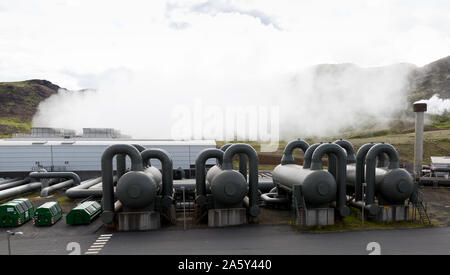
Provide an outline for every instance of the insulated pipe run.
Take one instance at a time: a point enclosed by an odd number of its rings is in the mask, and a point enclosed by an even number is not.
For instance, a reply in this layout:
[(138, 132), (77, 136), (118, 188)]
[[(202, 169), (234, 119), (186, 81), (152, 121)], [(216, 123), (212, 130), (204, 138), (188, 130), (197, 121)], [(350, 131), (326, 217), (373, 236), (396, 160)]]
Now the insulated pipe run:
[[(117, 175), (119, 179), (122, 175), (126, 173), (126, 155), (124, 154), (119, 154), (116, 156), (117, 166)], [(141, 152), (145, 150), (145, 147), (142, 146), (138, 144), (131, 144), (140, 152)], [(150, 164), (149, 165), (150, 167)]]
[(311, 166), (311, 162), (312, 156), (316, 148), (323, 144), (321, 141), (320, 143), (316, 143), (312, 145), (309, 146), (305, 152), (304, 156), (304, 160), (303, 167), (305, 169), (309, 169)]
[(334, 143), (344, 148), (347, 154), (347, 164), (351, 164), (356, 163), (356, 160), (354, 148), (352, 144), (348, 141), (347, 140), (339, 139), (340, 140), (336, 140)]
[(112, 161), (114, 156), (118, 154), (124, 154), (128, 155), (131, 159), (131, 171), (143, 171), (143, 163), (141, 155), (138, 149), (131, 145), (127, 144), (115, 144), (110, 146), (103, 152), (101, 160), (102, 177), (103, 201), (103, 211), (102, 218), (103, 222), (108, 224), (113, 222), (114, 218), (114, 196), (113, 173), (113, 166)]
[(158, 159), (161, 163), (162, 167), (162, 188), (161, 192), (162, 198), (162, 202), (163, 206), (168, 207), (173, 203), (173, 162), (168, 152), (162, 149), (147, 149), (141, 152), (141, 156), (144, 166), (149, 163), (150, 159), (154, 158)]
[(22, 185), (26, 184), (30, 182), (30, 178), (26, 178), (22, 180), (19, 180), (7, 183), (0, 185), (0, 191), (3, 190), (11, 188)]
[(337, 175), (336, 179), (337, 187), (337, 191), (336, 206), (339, 212), (342, 217), (348, 216), (350, 213), (350, 209), (346, 205), (347, 198), (346, 195), (346, 162), (347, 164), (346, 154), (345, 150), (341, 146), (331, 143), (320, 145), (314, 152), (312, 157), (311, 170), (322, 170), (322, 159), (325, 154), (329, 155), (335, 155), (337, 159)]
[(364, 170), (365, 166), (365, 161), (367, 153), (375, 144), (373, 143), (366, 143), (360, 147), (357, 153), (356, 160), (355, 181), (355, 201), (362, 201), (363, 199), (363, 190), (362, 186), (365, 178)]
[(366, 160), (366, 171), (365, 169), (366, 177), (366, 185), (367, 183), (366, 192), (366, 196), (365, 200), (366, 204), (375, 204), (375, 185), (376, 177), (375, 179), (376, 173), (375, 174), (376, 166), (376, 159), (379, 154), (384, 153), (388, 154), (389, 160), (389, 164), (388, 169), (395, 169), (399, 168), (399, 160), (398, 153), (392, 145), (388, 144), (380, 143), (382, 144), (377, 144), (371, 147), (367, 153)]
[(249, 188), (248, 192), (249, 202), (249, 214), (254, 217), (257, 217), (260, 211), (258, 204), (258, 199), (259, 195), (258, 190), (258, 157), (257, 153), (254, 148), (247, 144), (237, 143), (230, 146), (225, 152), (223, 158), (223, 166), (222, 164), (224, 170), (232, 170), (233, 166), (232, 159), (235, 154), (245, 154), (249, 161)]
[(45, 178), (64, 178), (73, 180), (73, 184), (76, 186), (78, 186), (79, 185), (81, 181), (80, 177), (76, 174), (72, 172), (32, 172), (28, 175), (32, 178), (40, 179)]
[[(247, 160), (245, 154), (240, 154), (238, 155), (239, 161), (239, 168), (238, 166), (239, 171), (244, 177), (247, 181)], [(224, 145), (219, 149), (222, 150), (224, 152), (232, 145), (234, 145), (231, 143), (229, 143)], [(220, 167), (221, 163), (219, 166)]]
[(309, 145), (306, 141), (299, 139), (298, 140), (294, 140), (288, 143), (285, 148), (281, 159), (281, 163), (282, 165), (291, 164), (295, 164), (294, 158), (293, 157), (293, 153), (294, 149), (299, 148), (303, 151), (304, 155), (305, 154), (309, 146)]
[(71, 179), (63, 182), (52, 185), (41, 189), (41, 193), (40, 196), (42, 197), (46, 197), (48, 196), (55, 191), (56, 191), (63, 188), (71, 186), (74, 184), (74, 180)]
[(5, 190), (0, 191), (0, 200), (2, 200), (11, 197), (16, 196), (16, 195), (28, 192), (41, 188), (41, 182), (34, 182), (19, 186), (18, 186)]
[(5, 179), (0, 182), (0, 186), (1, 185), (12, 182), (17, 181), (21, 180), (19, 179), (21, 178), (14, 178), (10, 179)]
[(224, 152), (220, 149), (208, 148), (201, 151), (197, 157), (195, 166), (196, 168), (196, 202), (199, 206), (203, 206), (207, 204), (206, 189), (206, 170), (205, 172), (206, 161), (211, 158), (216, 158), (218, 164), (222, 165)]

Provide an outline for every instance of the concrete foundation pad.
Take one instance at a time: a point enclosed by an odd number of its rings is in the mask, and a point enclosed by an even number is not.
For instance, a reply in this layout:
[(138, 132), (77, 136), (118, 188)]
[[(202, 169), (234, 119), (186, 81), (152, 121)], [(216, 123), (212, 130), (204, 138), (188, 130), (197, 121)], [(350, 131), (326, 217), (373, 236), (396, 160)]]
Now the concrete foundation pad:
[(208, 210), (208, 227), (221, 227), (239, 225), (247, 223), (246, 208), (231, 208), (229, 209), (212, 209)]
[(409, 206), (401, 205), (391, 205), (387, 206), (379, 206), (379, 211), (376, 217), (377, 221), (380, 222), (390, 222), (401, 221), (405, 221), (409, 220)]
[(160, 212), (150, 211), (146, 211), (144, 212), (123, 212), (117, 213), (118, 229), (120, 231), (142, 231), (158, 229), (161, 227), (160, 216)]
[(334, 212), (335, 212), (334, 208), (316, 208), (308, 209), (305, 211), (306, 210), (302, 208), (298, 208), (300, 212), (296, 222), (298, 224), (296, 225), (305, 226), (329, 225), (334, 225)]

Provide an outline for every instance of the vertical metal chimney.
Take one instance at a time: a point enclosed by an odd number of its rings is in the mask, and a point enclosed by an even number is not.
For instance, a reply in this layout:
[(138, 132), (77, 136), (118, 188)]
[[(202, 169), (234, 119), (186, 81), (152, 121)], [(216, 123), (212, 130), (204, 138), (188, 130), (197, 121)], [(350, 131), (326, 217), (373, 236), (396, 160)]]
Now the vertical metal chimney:
[(424, 120), (424, 114), (427, 110), (427, 103), (416, 103), (412, 106), (415, 113), (415, 135), (414, 158), (414, 175), (415, 179), (421, 177), (422, 173), (423, 146), (423, 142)]

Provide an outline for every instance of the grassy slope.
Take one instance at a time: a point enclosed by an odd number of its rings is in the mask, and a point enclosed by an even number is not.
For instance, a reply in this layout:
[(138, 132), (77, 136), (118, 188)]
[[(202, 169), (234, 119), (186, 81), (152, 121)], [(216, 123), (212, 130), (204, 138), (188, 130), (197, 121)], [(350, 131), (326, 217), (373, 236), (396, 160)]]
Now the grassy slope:
[(29, 81), (13, 82), (0, 82), (0, 138), (10, 136), (14, 133), (22, 132), (26, 133), (30, 131), (32, 118), (36, 111), (38, 106), (41, 101), (56, 93), (60, 87), (57, 86), (46, 80), (27, 80)]

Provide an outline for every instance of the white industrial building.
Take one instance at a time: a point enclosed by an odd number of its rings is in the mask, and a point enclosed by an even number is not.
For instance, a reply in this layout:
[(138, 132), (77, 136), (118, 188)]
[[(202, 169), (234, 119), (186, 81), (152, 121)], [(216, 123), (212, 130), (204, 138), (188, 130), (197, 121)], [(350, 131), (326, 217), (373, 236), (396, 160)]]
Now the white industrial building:
[[(174, 170), (180, 168), (187, 171), (194, 167), (196, 158), (200, 151), (206, 148), (216, 148), (216, 142), (212, 140), (188, 140), (184, 141), (166, 140), (155, 140), (123, 138), (116, 130), (93, 128), (86, 128), (82, 131), (88, 135), (75, 136), (73, 132), (61, 129), (43, 128), (33, 128), (31, 136), (16, 136), (11, 139), (0, 139), (0, 177), (22, 174), (43, 168), (49, 171), (72, 171), (81, 174), (91, 175), (101, 170), (101, 156), (107, 147), (114, 144), (137, 144), (147, 148), (159, 148), (168, 151), (172, 158)], [(151, 160), (153, 166), (160, 168), (159, 160)], [(131, 167), (129, 158), (127, 158), (127, 167)], [(214, 164), (215, 160), (209, 160), (208, 164)], [(116, 164), (114, 160), (114, 168)]]

